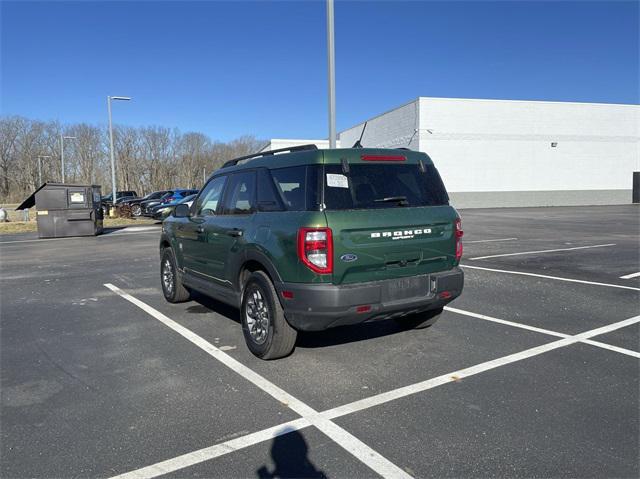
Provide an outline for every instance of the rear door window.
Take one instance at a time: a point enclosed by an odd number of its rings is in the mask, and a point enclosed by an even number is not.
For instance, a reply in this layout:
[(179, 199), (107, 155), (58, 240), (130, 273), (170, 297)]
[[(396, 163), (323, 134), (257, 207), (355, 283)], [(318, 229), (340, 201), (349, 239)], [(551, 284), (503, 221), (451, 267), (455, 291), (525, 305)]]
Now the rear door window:
[(310, 165), (308, 166), (301, 166), (282, 168), (270, 170), (277, 190), (287, 210), (296, 211), (307, 211), (319, 209), (319, 197), (318, 192), (320, 191), (318, 182), (319, 178), (318, 172), (320, 167), (316, 165)]
[(361, 209), (448, 205), (448, 198), (444, 186), (437, 171), (433, 165), (426, 165), (424, 174), (417, 164), (350, 164), (348, 173), (343, 172), (342, 165), (326, 165), (324, 177), (324, 201), (326, 208), (330, 210)]
[(257, 188), (257, 209), (260, 211), (283, 211), (284, 209), (280, 196), (277, 191), (273, 180), (268, 170), (264, 169), (259, 169), (257, 175), (258, 175)]
[(236, 215), (249, 214), (255, 211), (256, 175), (255, 171), (235, 173), (231, 175), (224, 199), (223, 206), (223, 210), (222, 214), (231, 215)]

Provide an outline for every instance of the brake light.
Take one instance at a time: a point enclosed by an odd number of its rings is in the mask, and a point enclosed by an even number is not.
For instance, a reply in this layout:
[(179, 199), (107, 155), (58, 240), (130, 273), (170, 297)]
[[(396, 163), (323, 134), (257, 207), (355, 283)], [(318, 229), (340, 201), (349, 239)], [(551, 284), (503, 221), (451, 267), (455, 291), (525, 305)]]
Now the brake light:
[(464, 233), (463, 232), (461, 224), (461, 218), (456, 218), (454, 227), (455, 243), (455, 252), (456, 250), (455, 257), (456, 261), (460, 261), (463, 254), (463, 247), (462, 238)]
[(366, 161), (406, 161), (406, 157), (401, 155), (361, 155), (361, 160)]
[(325, 274), (332, 273), (333, 265), (333, 249), (332, 232), (330, 228), (300, 228), (298, 232), (297, 241), (297, 250), (299, 259), (310, 269), (316, 273)]

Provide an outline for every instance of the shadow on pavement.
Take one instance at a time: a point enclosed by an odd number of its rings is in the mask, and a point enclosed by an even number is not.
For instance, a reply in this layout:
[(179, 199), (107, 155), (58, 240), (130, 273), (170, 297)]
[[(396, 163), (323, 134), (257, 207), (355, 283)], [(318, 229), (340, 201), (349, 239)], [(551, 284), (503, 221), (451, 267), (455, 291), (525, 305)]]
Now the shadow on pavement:
[(302, 434), (298, 431), (293, 430), (281, 436), (276, 437), (273, 441), (271, 448), (271, 458), (275, 468), (271, 470), (265, 465), (256, 470), (256, 474), (259, 479), (286, 478), (307, 478), (326, 479), (327, 477), (323, 471), (317, 469), (313, 463), (308, 459), (308, 445)]

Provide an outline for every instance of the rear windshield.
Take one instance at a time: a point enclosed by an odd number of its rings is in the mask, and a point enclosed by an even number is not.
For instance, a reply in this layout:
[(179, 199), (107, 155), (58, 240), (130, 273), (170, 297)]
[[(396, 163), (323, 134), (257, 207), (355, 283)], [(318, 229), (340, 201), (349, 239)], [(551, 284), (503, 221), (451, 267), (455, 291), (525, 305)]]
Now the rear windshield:
[(343, 172), (342, 165), (325, 165), (324, 184), (324, 202), (326, 209), (332, 210), (386, 208), (448, 205), (448, 196), (435, 166), (426, 164), (424, 174), (418, 164), (380, 164), (350, 164), (348, 173)]

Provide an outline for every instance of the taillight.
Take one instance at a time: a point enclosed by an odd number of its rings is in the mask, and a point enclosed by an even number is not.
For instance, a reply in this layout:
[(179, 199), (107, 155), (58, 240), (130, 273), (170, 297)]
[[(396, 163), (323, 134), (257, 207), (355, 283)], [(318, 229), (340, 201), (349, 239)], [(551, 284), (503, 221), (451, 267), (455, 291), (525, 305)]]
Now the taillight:
[(333, 249), (332, 232), (330, 228), (300, 228), (298, 232), (297, 243), (298, 256), (303, 263), (314, 272), (322, 274), (332, 273), (333, 263)]
[(461, 224), (461, 219), (457, 218), (455, 221), (454, 230), (455, 237), (456, 257), (455, 255), (456, 261), (460, 261), (463, 254), (463, 246), (462, 242), (463, 232)]
[(401, 155), (361, 155), (361, 160), (364, 161), (406, 161), (406, 157)]

